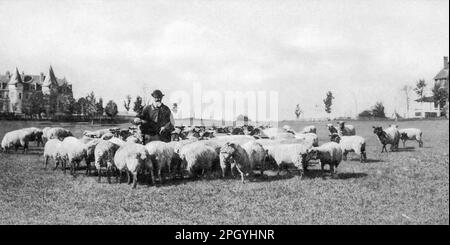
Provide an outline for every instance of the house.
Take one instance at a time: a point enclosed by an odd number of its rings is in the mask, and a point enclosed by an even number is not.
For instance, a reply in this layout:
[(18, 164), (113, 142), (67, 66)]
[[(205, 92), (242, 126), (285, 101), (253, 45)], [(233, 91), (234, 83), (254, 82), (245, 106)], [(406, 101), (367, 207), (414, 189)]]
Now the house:
[[(442, 115), (442, 109), (439, 105), (435, 105), (434, 101), (434, 97), (431, 89), (436, 85), (444, 89), (449, 90), (449, 63), (448, 58), (446, 55), (444, 58), (444, 63), (443, 67), (433, 79), (435, 84), (432, 86), (428, 85), (426, 90), (424, 92), (424, 97), (417, 99), (412, 103), (409, 118), (421, 118), (438, 117)], [(446, 116), (448, 117), (449, 113), (448, 112), (449, 103), (447, 98), (446, 105)]]
[(54, 73), (53, 68), (50, 66), (48, 73), (45, 77), (44, 72), (39, 75), (29, 75), (22, 72), (20, 74), (17, 68), (12, 74), (8, 71), (4, 75), (0, 75), (0, 113), (11, 112), (19, 115), (23, 114), (30, 105), (30, 99), (33, 94), (42, 93), (44, 100), (44, 106), (46, 114), (49, 115), (62, 114), (64, 111), (63, 100), (70, 96), (73, 96), (72, 89), (72, 85), (68, 83), (65, 78), (61, 79), (57, 78)]

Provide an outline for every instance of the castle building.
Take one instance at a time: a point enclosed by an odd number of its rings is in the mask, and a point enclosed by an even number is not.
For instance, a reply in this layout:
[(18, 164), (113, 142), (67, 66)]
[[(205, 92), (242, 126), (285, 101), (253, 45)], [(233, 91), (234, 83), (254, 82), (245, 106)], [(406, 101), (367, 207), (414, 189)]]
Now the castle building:
[(30, 101), (33, 94), (38, 93), (42, 93), (44, 100), (44, 107), (47, 115), (62, 114), (64, 109), (62, 101), (69, 96), (73, 96), (72, 87), (65, 78), (61, 79), (56, 77), (51, 66), (46, 77), (43, 72), (38, 75), (31, 75), (19, 72), (17, 68), (12, 74), (8, 70), (4, 75), (0, 75), (0, 113), (11, 112), (19, 115), (23, 114)]

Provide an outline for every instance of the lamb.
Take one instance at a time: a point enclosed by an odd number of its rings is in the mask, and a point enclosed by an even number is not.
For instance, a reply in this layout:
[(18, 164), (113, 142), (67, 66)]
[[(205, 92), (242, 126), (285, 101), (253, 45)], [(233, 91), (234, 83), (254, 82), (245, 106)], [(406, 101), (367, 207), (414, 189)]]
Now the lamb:
[(214, 148), (210, 147), (203, 143), (203, 141), (198, 141), (200, 142), (196, 142), (189, 144), (185, 145), (180, 151), (179, 155), (181, 160), (181, 169), (186, 170), (191, 177), (197, 177), (200, 171), (203, 173), (208, 172), (212, 169), (213, 163), (218, 157), (218, 155)]
[(382, 144), (382, 152), (386, 151), (387, 153), (386, 145), (389, 144), (391, 145), (391, 151), (398, 150), (398, 147), (400, 138), (400, 134), (397, 128), (393, 127), (389, 127), (385, 129), (381, 127), (379, 127), (373, 126), (373, 133), (377, 135), (381, 144)]
[(23, 147), (23, 153), (26, 153), (28, 149), (28, 144), (30, 140), (31, 140), (33, 135), (30, 131), (20, 129), (18, 130), (11, 131), (5, 134), (2, 140), (1, 145), (2, 150), (5, 152), (12, 147), (14, 147), (16, 152), (18, 148), (19, 147)]
[[(309, 147), (302, 144), (280, 144), (276, 145), (272, 145), (266, 146), (267, 155), (274, 160), (278, 167), (278, 176), (283, 166), (287, 167), (289, 165), (294, 165), (296, 168), (306, 170), (307, 166), (307, 162), (306, 159), (307, 151)], [(288, 172), (290, 171), (286, 168)]]
[(355, 129), (353, 125), (345, 125), (345, 122), (341, 121), (340, 121), (336, 123), (340, 126), (337, 129), (339, 135), (342, 136), (347, 136), (356, 135), (356, 133)]
[[(132, 189), (136, 188), (137, 182), (138, 173), (150, 173), (151, 179), (151, 183), (154, 184), (153, 164), (148, 153), (144, 145), (128, 142), (123, 145), (119, 147), (115, 154), (114, 159), (114, 163), (119, 173), (122, 173), (123, 170), (127, 172), (128, 185), (131, 183), (130, 173), (133, 177), (133, 182)], [(120, 183), (119, 179), (121, 174), (119, 174), (117, 177), (118, 182)]]
[(405, 128), (403, 129), (399, 129), (400, 139), (402, 140), (403, 146), (404, 148), (405, 146), (405, 142), (408, 140), (415, 140), (419, 143), (419, 147), (423, 147), (422, 132), (420, 129), (414, 128)]
[(72, 136), (74, 135), (68, 130), (60, 127), (55, 127), (53, 128), (47, 129), (44, 134), (44, 130), (43, 132), (43, 139), (46, 140), (52, 139), (56, 138), (60, 140), (63, 140), (67, 137)]
[(92, 131), (84, 131), (83, 134), (84, 135), (88, 137), (95, 138), (101, 138), (104, 134), (111, 133), (110, 129), (98, 129), (100, 130)]
[(66, 166), (68, 162), (70, 165), (70, 171), (73, 176), (75, 173), (75, 166), (80, 163), (84, 158), (85, 160), (87, 156), (86, 145), (84, 144), (78, 139), (72, 136), (70, 136), (65, 138), (62, 142), (62, 148), (61, 146), (62, 151), (63, 167), (64, 174), (66, 171)]
[(283, 129), (273, 128), (267, 128), (262, 130), (262, 134), (270, 139), (284, 139), (295, 138), (293, 133), (287, 132)]
[(251, 166), (249, 157), (245, 149), (238, 144), (234, 143), (227, 143), (221, 148), (219, 157), (220, 159), (220, 166), (222, 170), (222, 177), (225, 178), (227, 168), (230, 167), (231, 172), (233, 177), (235, 168), (240, 174), (241, 178), (241, 182), (244, 183), (244, 171), (247, 176), (251, 173)]
[(367, 160), (365, 147), (366, 147), (365, 139), (363, 137), (359, 136), (339, 136), (338, 134), (334, 134), (330, 136), (331, 140), (332, 141), (337, 143), (340, 144), (343, 154), (343, 160), (346, 161), (347, 159), (347, 154), (350, 152), (354, 152), (359, 155), (360, 155), (360, 161), (361, 163)]
[(341, 147), (338, 143), (334, 142), (328, 142), (318, 147), (314, 147), (307, 150), (307, 160), (313, 159), (316, 160), (320, 160), (321, 165), (322, 173), (324, 173), (324, 167), (325, 165), (329, 165), (332, 176), (335, 176), (336, 172), (336, 169), (341, 161), (342, 161), (342, 156), (343, 156)]
[(246, 152), (248, 156), (250, 163), (250, 167), (253, 171), (257, 168), (261, 169), (260, 170), (261, 175), (263, 175), (266, 168), (265, 160), (267, 155), (267, 153), (265, 149), (264, 149), (262, 145), (254, 141), (250, 141), (242, 145), (242, 147)]
[(47, 169), (48, 161), (49, 159), (53, 159), (54, 163), (55, 161), (55, 166), (53, 170), (55, 170), (59, 164), (61, 160), (61, 149), (62, 143), (60, 140), (56, 139), (51, 139), (45, 143), (43, 157), (44, 155), (44, 168)]
[(331, 124), (327, 124), (326, 126), (329, 131), (330, 135), (333, 134), (338, 133), (338, 130), (330, 123)]
[(153, 167), (157, 172), (161, 185), (164, 181), (165, 176), (162, 175), (163, 171), (162, 170), (166, 170), (170, 175), (171, 173), (171, 163), (172, 159), (174, 156), (174, 148), (169, 144), (165, 142), (159, 141), (152, 141), (145, 145), (145, 147), (154, 165)]
[(101, 178), (101, 168), (106, 165), (106, 170), (108, 183), (111, 183), (110, 179), (110, 175), (113, 170), (114, 164), (114, 156), (117, 150), (119, 149), (120, 145), (112, 142), (108, 140), (100, 140), (100, 141), (95, 148), (94, 152), (95, 158), (95, 166), (98, 172), (98, 181), (100, 184)]

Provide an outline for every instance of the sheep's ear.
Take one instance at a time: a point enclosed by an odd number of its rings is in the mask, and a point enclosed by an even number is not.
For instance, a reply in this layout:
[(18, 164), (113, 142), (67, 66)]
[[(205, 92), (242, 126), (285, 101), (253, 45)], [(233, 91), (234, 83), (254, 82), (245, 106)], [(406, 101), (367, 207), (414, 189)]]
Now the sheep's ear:
[(377, 127), (373, 126), (371, 126), (375, 129)]

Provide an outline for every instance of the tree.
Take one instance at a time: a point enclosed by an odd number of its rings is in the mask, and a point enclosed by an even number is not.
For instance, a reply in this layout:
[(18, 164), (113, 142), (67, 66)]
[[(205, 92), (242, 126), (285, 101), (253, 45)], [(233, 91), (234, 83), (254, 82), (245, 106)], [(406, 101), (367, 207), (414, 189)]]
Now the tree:
[(329, 115), (331, 112), (332, 100), (336, 98), (333, 97), (333, 95), (331, 91), (328, 91), (326, 95), (326, 97), (323, 101), (325, 106), (325, 110)]
[(130, 109), (131, 98), (132, 99), (130, 95), (127, 95), (125, 100), (124, 101), (124, 108), (125, 108), (128, 113)]
[(100, 97), (97, 103), (96, 104), (96, 111), (97, 115), (102, 116), (104, 112), (103, 101), (101, 97)]
[(426, 83), (424, 79), (419, 79), (421, 80), (417, 81), (416, 86), (414, 89), (414, 90), (419, 97), (419, 99), (421, 99), (422, 100), (424, 96), (425, 86), (426, 88)]
[(133, 111), (139, 114), (140, 113), (142, 112), (143, 108), (143, 104), (142, 97), (138, 96), (137, 96), (135, 101), (134, 104)]
[(97, 114), (96, 98), (95, 97), (94, 92), (90, 92), (85, 98), (85, 102), (84, 106), (85, 114), (90, 117), (92, 118), (93, 117)]
[(80, 98), (79, 98), (77, 102), (77, 107), (79, 107), (75, 109), (78, 109), (79, 108), (78, 114), (87, 115), (87, 109), (86, 111), (87, 103), (86, 98), (82, 97)]
[(382, 102), (377, 102), (372, 109), (372, 113), (373, 117), (380, 118), (386, 118), (384, 110), (385, 110), (384, 106)]
[(409, 85), (404, 85), (402, 89), (400, 90), (403, 91), (405, 93), (406, 101), (407, 116), (408, 114), (409, 116), (409, 112), (410, 98), (410, 93), (412, 89), (413, 88)]
[(372, 112), (372, 110), (365, 110), (360, 113), (358, 115), (359, 118), (368, 118), (373, 117)]
[(298, 103), (296, 106), (296, 108), (294, 112), (296, 116), (296, 117), (298, 120), (300, 116), (303, 112), (300, 107)]
[(435, 83), (435, 84), (432, 90), (433, 96), (433, 98), (435, 106), (439, 105), (439, 107), (444, 114), (446, 113), (446, 111), (442, 109), (445, 109), (446, 103), (449, 97), (449, 92), (438, 83)]
[(108, 100), (107, 106), (106, 104), (105, 111), (106, 115), (108, 115), (111, 119), (117, 115), (118, 113), (118, 109), (117, 105), (114, 101), (110, 100), (109, 102)]

